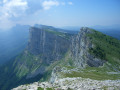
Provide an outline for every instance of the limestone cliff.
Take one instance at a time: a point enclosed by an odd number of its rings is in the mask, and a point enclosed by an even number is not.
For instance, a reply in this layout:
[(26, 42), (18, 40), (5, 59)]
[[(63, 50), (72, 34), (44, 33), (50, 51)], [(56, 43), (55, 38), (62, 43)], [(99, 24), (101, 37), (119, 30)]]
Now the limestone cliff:
[[(50, 82), (53, 83), (60, 78), (61, 78), (61, 74), (59, 73), (64, 73), (79, 72), (79, 69), (83, 69), (87, 67), (88, 66), (93, 67), (97, 67), (102, 66), (105, 62), (106, 61), (101, 59), (97, 57), (96, 57), (89, 52), (90, 49), (95, 47), (95, 45), (92, 41), (92, 39), (87, 35), (90, 34), (95, 33), (92, 30), (86, 27), (82, 27), (84, 28), (81, 28), (79, 33), (78, 34), (78, 35), (72, 37), (72, 39), (70, 49), (69, 55), (65, 57), (64, 62), (66, 64), (61, 63), (61, 65), (55, 67), (52, 72)], [(69, 70), (67, 70), (69, 69), (65, 67), (67, 66), (73, 68)], [(72, 65), (71, 65), (67, 63), (72, 62)], [(68, 59), (67, 57), (71, 58), (72, 59)]]
[[(112, 74), (116, 73), (116, 79), (119, 79), (119, 78), (117, 75), (118, 74), (119, 76), (120, 66), (119, 68), (120, 62), (120, 56), (119, 52), (117, 48), (120, 48), (120, 41), (113, 38), (109, 36), (105, 35), (104, 34), (89, 28), (85, 27), (81, 28), (79, 33), (78, 34), (78, 35), (72, 37), (71, 45), (70, 50), (71, 50), (69, 54), (64, 60), (64, 62), (65, 64), (62, 63), (58, 66), (57, 66), (53, 69), (50, 81), (52, 83), (56, 82), (58, 79), (68, 77), (79, 77), (95, 79), (99, 79), (101, 78), (102, 80), (107, 79), (115, 79), (112, 75)], [(71, 65), (67, 63), (72, 62), (73, 64)], [(115, 55), (113, 54), (114, 52), (115, 54)], [(111, 74), (109, 74), (110, 72)], [(69, 59), (70, 58), (72, 59)]]
[(50, 63), (63, 58), (65, 53), (67, 52), (70, 46), (70, 40), (68, 39), (66, 39), (65, 34), (60, 32), (46, 30), (33, 27), (33, 28), (30, 29), (30, 38), (28, 46), (28, 51), (33, 54), (36, 55), (41, 55), (41, 57), (42, 61), (46, 63), (46, 64), (50, 64)]
[(81, 68), (87, 67), (85, 66), (88, 65), (93, 67), (97, 67), (103, 65), (104, 61), (100, 59), (95, 57), (95, 56), (90, 54), (89, 51), (90, 48), (94, 48), (94, 43), (92, 43), (92, 41), (90, 37), (88, 37), (88, 33), (89, 34), (93, 33), (93, 31), (86, 27), (84, 27), (80, 29), (80, 31), (77, 36), (72, 38), (71, 53), (72, 58), (74, 62), (74, 65)]
[[(31, 82), (40, 80), (42, 78), (46, 79), (49, 75), (54, 66), (50, 67), (53, 64), (58, 61), (59, 61), (64, 58), (66, 53), (67, 53), (70, 48), (71, 34), (62, 31), (62, 32), (54, 28), (54, 30), (51, 29), (53, 28), (48, 29), (50, 28), (46, 26), (46, 28), (38, 28), (34, 27), (30, 28), (29, 42), (27, 48), (11, 62), (4, 66), (2, 70), (0, 70), (1, 73), (0, 77), (7, 77), (9, 78), (4, 78), (3, 81), (5, 84), (7, 81), (8, 85), (8, 86), (3, 85), (2, 80), (0, 84), (0, 89), (2, 90), (6, 90), (17, 85), (25, 83), (29, 83)], [(11, 80), (8, 79), (10, 78)], [(13, 81), (16, 80), (15, 82)], [(8, 75), (9, 73), (9, 77)], [(11, 84), (12, 82), (12, 86)]]
[[(103, 34), (92, 29), (85, 27), (83, 28), (81, 28), (80, 31), (77, 36), (73, 36), (72, 41), (71, 40), (70, 56), (68, 54), (64, 60), (64, 62), (65, 64), (62, 63), (54, 68), (52, 72), (51, 77), (49, 81), (53, 86), (56, 85), (56, 81), (58, 85), (59, 83), (59, 87), (63, 89), (63, 90), (67, 90), (71, 88), (71, 89), (76, 90), (81, 90), (98, 89), (98, 88), (102, 90), (103, 89), (109, 90), (114, 89), (120, 89), (119, 84), (118, 87), (114, 86), (110, 83), (114, 80), (118, 80), (112, 83), (115, 83), (120, 80), (119, 75), (120, 77), (120, 71), (119, 73), (120, 68), (116, 65), (120, 65), (120, 61), (119, 56), (117, 56), (115, 57), (112, 53), (112, 57), (114, 57), (114, 60), (113, 58), (111, 63), (110, 59), (112, 58), (108, 58), (107, 55), (111, 53), (109, 52), (117, 52), (116, 56), (118, 54), (120, 53), (114, 50), (119, 47), (120, 47), (120, 41), (117, 40)], [(72, 65), (68, 64), (69, 62), (69, 61), (73, 63)], [(63, 81), (67, 79), (66, 78), (70, 80), (65, 81)], [(111, 45), (111, 39), (113, 43)], [(111, 50), (111, 47), (114, 47), (114, 49), (112, 48)], [(81, 81), (79, 78), (81, 78), (82, 77)], [(70, 58), (72, 59), (68, 59), (68, 57)], [(105, 84), (105, 81), (106, 82), (108, 83)], [(109, 84), (110, 86), (106, 85)], [(90, 84), (89, 82), (90, 79)], [(104, 85), (101, 84), (103, 84), (104, 82)], [(114, 45), (115, 43), (115, 47)], [(71, 77), (71, 81), (70, 79)], [(78, 83), (77, 81), (78, 79)], [(118, 45), (119, 43), (119, 46)], [(75, 78), (77, 79), (74, 79)], [(96, 85), (98, 86), (95, 86)]]
[[(33, 62), (30, 66), (33, 66), (33, 63), (35, 62), (37, 63), (35, 67), (32, 68), (36, 68), (36, 70), (32, 69), (34, 70), (30, 71), (30, 73), (28, 73), (27, 78), (35, 77), (36, 75), (40, 74), (44, 74), (46, 72), (46, 68), (56, 61), (58, 61), (62, 59), (68, 50), (70, 46), (70, 39), (71, 38), (66, 38), (67, 35), (69, 37), (69, 35), (65, 33), (63, 33), (56, 31), (46, 29), (42, 29), (34, 27), (33, 27), (31, 28), (30, 29), (30, 37), (27, 49), (27, 52), (32, 54), (33, 55), (32, 59), (33, 58), (32, 62)], [(29, 61), (27, 62), (31, 62), (29, 58)], [(28, 64), (24, 65), (27, 66), (27, 65)], [(27, 67), (29, 68), (31, 67)], [(25, 60), (26, 62), (26, 59)]]

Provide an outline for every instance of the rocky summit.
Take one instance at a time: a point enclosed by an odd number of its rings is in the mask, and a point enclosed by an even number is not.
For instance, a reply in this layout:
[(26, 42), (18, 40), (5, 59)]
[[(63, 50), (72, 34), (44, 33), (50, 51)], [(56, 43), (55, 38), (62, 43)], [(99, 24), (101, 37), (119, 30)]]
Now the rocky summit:
[[(29, 40), (28, 45), (24, 51), (19, 55), (11, 62), (1, 68), (0, 73), (1, 73), (0, 77), (2, 77), (0, 84), (0, 89), (3, 90), (8, 90), (13, 88), (13, 90), (62, 90), (60, 89), (67, 90), (91, 90), (98, 89), (96, 90), (106, 89), (111, 90), (116, 89), (120, 89), (120, 41), (112, 37), (106, 35), (93, 29), (87, 27), (83, 27), (81, 28), (79, 33), (78, 34), (67, 32), (67, 31), (48, 26), (39, 26), (35, 27), (31, 27), (30, 30)], [(8, 83), (6, 87), (6, 84), (3, 83)]]
[(86, 27), (84, 27), (82, 28), (81, 29), (77, 36), (73, 38), (72, 39), (71, 52), (72, 58), (74, 61), (75, 66), (80, 67), (82, 68), (83, 66), (83, 68), (87, 66), (86, 65), (92, 66), (93, 67), (97, 67), (102, 66), (105, 61), (100, 59), (101, 58), (96, 58), (95, 56), (90, 54), (89, 51), (90, 48), (94, 48), (95, 46), (93, 42), (92, 44), (92, 39), (86, 35), (94, 33), (92, 30)]

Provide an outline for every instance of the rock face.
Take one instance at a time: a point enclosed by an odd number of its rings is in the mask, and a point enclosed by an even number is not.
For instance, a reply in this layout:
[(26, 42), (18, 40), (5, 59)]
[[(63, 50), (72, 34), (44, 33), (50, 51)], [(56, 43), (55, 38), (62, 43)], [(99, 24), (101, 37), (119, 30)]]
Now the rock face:
[[(27, 51), (33, 55), (36, 59), (32, 60), (33, 64), (34, 62), (38, 63), (36, 65), (36, 69), (33, 73), (33, 69), (31, 74), (31, 71), (27, 76), (27, 78), (31, 78), (37, 76), (39, 74), (44, 74), (46, 72), (46, 68), (50, 65), (56, 61), (61, 60), (69, 49), (70, 45), (70, 40), (64, 36), (67, 34), (59, 32), (54, 30), (55, 31), (51, 30), (39, 28), (33, 27), (31, 28), (30, 29), (30, 37), (27, 49)], [(33, 65), (32, 63), (30, 66), (30, 68), (32, 64)], [(25, 67), (27, 65), (26, 63)], [(36, 61), (37, 59), (37, 62)]]
[(89, 34), (93, 33), (92, 30), (88, 29), (90, 28), (84, 27), (82, 28), (81, 29), (77, 36), (72, 38), (71, 53), (72, 58), (74, 62), (74, 65), (78, 67), (83, 68), (87, 65), (94, 67), (97, 67), (103, 65), (104, 61), (100, 59), (96, 58), (92, 55), (89, 53), (89, 49), (94, 47), (94, 44), (93, 44), (91, 39), (89, 38), (87, 34)]
[(37, 82), (27, 85), (22, 85), (18, 87), (11, 89), (14, 90), (25, 90), (23, 89), (28, 90), (38, 90), (38, 88), (43, 88), (40, 90), (48, 90), (46, 89), (50, 88), (50, 90), (70, 90), (68, 89), (73, 90), (119, 90), (120, 88), (120, 80), (105, 80), (101, 81), (89, 79), (81, 78), (82, 77), (79, 77), (75, 78), (66, 78), (55, 80), (57, 81), (52, 84), (48, 82), (43, 82), (39, 83), (41, 82)]
[(49, 81), (49, 82), (53, 84), (58, 78), (60, 78), (59, 72), (63, 71), (61, 69), (61, 67), (57, 66), (59, 67), (56, 67), (52, 70), (51, 77)]
[(70, 46), (70, 41), (67, 39), (59, 35), (54, 33), (55, 32), (40, 29), (38, 28), (31, 28), (30, 31), (30, 38), (28, 46), (28, 51), (33, 54), (36, 55), (40, 55), (42, 60), (46, 63), (49, 64), (54, 61), (59, 60), (62, 58), (63, 58), (64, 55), (68, 50)]

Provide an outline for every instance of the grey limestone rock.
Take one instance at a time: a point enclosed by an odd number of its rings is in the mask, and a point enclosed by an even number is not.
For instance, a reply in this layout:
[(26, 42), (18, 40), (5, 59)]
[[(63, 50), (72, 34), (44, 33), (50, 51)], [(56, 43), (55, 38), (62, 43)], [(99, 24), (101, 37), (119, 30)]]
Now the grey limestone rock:
[(68, 50), (70, 46), (70, 41), (67, 39), (55, 34), (45, 30), (33, 27), (33, 28), (30, 29), (30, 38), (28, 46), (28, 51), (33, 54), (36, 55), (41, 55), (41, 58), (45, 63), (50, 64), (52, 62), (57, 61), (55, 60), (60, 60)]
[(85, 65), (88, 65), (94, 67), (102, 66), (104, 62), (105, 61), (97, 58), (96, 58), (88, 52), (90, 48), (93, 48), (94, 46), (94, 44), (93, 44), (91, 39), (86, 35), (94, 32), (91, 31), (93, 30), (88, 29), (90, 28), (84, 27), (82, 28), (81, 29), (77, 36), (76, 36), (72, 38), (71, 53), (72, 58), (74, 62), (74, 65), (80, 68), (83, 68), (87, 66)]

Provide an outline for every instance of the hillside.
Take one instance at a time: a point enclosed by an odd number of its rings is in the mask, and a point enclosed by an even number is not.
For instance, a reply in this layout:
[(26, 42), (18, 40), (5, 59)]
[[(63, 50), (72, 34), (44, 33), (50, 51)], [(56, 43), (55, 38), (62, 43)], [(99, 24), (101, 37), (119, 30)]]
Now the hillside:
[[(88, 78), (96, 80), (115, 80), (120, 79), (120, 69), (119, 64), (120, 66), (120, 60), (119, 53), (120, 49), (118, 49), (120, 46), (120, 41), (111, 37), (101, 33), (92, 29), (86, 28), (81, 28), (81, 30), (77, 36), (73, 37), (72, 42), (71, 48), (71, 52), (69, 52), (66, 56), (64, 63), (62, 63), (56, 67), (55, 70), (57, 69), (53, 74), (52, 82), (53, 82), (58, 78), (53, 78), (56, 77), (64, 78), (68, 77), (72, 78), (77, 77)], [(60, 72), (57, 72), (58, 71)], [(57, 75), (59, 76), (56, 76)]]
[[(47, 82), (36, 82), (31, 84), (19, 86), (19, 87), (13, 89), (13, 90), (24, 89), (28, 90), (28, 86), (31, 89), (38, 90), (40, 89), (41, 90), (45, 89), (50, 90), (48, 89), (55, 90), (59, 89), (68, 90), (76, 90), (80, 89), (84, 90), (95, 89), (101, 89), (105, 90), (118, 89), (120, 88), (120, 80), (119, 65), (118, 67), (120, 60), (119, 55), (117, 57), (117, 54), (119, 54), (119, 50), (120, 49), (116, 49), (120, 47), (120, 41), (111, 37), (101, 33), (95, 30), (87, 28), (81, 28), (81, 30), (77, 36), (73, 36), (72, 38), (70, 51), (67, 52), (64, 59), (63, 59), (59, 62), (57, 64), (53, 70), (52, 71), (51, 78), (47, 80), (49, 81)], [(112, 54), (111, 53), (117, 53), (116, 55)], [(109, 56), (110, 54), (110, 58), (107, 57), (107, 55)], [(116, 58), (117, 59), (112, 59), (112, 58)], [(112, 52), (110, 53), (111, 50)], [(110, 61), (113, 60), (112, 62)], [(112, 44), (111, 42), (112, 40)]]
[[(22, 84), (32, 82), (39, 80), (44, 76), (52, 72), (52, 68), (49, 70), (47, 70), (47, 68), (56, 61), (57, 61), (61, 60), (64, 56), (65, 54), (68, 50), (70, 46), (70, 41), (72, 34), (61, 32), (53, 30), (49, 30), (48, 28), (44, 29), (36, 28), (37, 27), (33, 27), (31, 28), (30, 29), (30, 33), (28, 45), (24, 51), (24, 52), (19, 55), (13, 60), (11, 61), (7, 64), (2, 67), (1, 68), (0, 73), (2, 73), (0, 76), (1, 81), (0, 84), (0, 89), (5, 90), (16, 86)], [(5, 84), (3, 86), (3, 83), (7, 83)]]
[(94, 30), (93, 31), (94, 33), (90, 35), (91, 34), (88, 35), (92, 40), (95, 45), (95, 47), (94, 48), (90, 48), (90, 50), (89, 50), (91, 54), (92, 54), (99, 58), (103, 59), (107, 61), (113, 65), (117, 66), (117, 68), (120, 64), (120, 40), (118, 40), (116, 39), (101, 33)]
[(112, 29), (104, 30), (105, 29), (99, 31), (102, 32), (105, 34), (115, 38), (119, 40), (120, 40), (120, 36), (119, 32), (120, 34), (120, 29)]
[[(27, 84), (37, 81), (49, 81), (49, 83), (54, 84), (58, 82), (64, 83), (64, 78), (70, 78), (68, 81), (72, 79), (71, 84), (75, 81), (71, 78), (76, 78), (75, 79), (79, 78), (78, 81), (79, 83), (79, 79), (86, 83), (93, 80), (93, 86), (85, 89), (97, 89), (96, 86), (94, 88), (94, 84), (100, 80), (102, 80), (101, 83), (106, 82), (105, 86), (101, 84), (101, 88), (106, 87), (110, 88), (108, 87), (111, 85), (115, 88), (119, 88), (120, 82), (119, 84), (120, 75), (119, 71), (120, 69), (119, 64), (120, 66), (120, 41), (104, 34), (92, 29), (85, 27), (81, 28), (80, 32), (77, 35), (65, 32), (58, 30), (54, 30), (53, 31), (51, 27), (46, 28), (32, 27), (30, 29), (30, 33), (28, 45), (24, 52), (22, 53), (18, 56), (12, 61), (8, 64), (2, 67), (0, 71), (1, 75), (0, 76), (0, 89), (2, 90), (6, 90), (18, 86), (18, 85)], [(105, 81), (110, 79), (112, 83)], [(118, 79), (118, 82), (114, 81)], [(65, 85), (68, 86), (67, 82)], [(81, 86), (78, 88), (82, 88)], [(85, 86), (85, 84), (82, 85)], [(62, 81), (60, 80), (63, 79)], [(88, 82), (85, 81), (87, 80)], [(116, 84), (115, 86), (113, 85)]]

